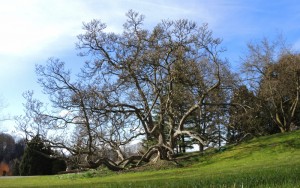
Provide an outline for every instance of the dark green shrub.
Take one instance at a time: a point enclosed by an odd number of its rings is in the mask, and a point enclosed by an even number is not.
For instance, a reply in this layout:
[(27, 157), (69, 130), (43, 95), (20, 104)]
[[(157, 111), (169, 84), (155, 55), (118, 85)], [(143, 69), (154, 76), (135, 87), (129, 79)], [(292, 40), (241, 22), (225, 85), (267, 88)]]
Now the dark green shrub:
[(35, 175), (48, 175), (52, 174), (52, 160), (50, 157), (51, 153), (51, 149), (44, 144), (39, 136), (40, 135), (36, 135), (27, 145), (25, 151), (20, 164), (20, 175), (24, 176)]

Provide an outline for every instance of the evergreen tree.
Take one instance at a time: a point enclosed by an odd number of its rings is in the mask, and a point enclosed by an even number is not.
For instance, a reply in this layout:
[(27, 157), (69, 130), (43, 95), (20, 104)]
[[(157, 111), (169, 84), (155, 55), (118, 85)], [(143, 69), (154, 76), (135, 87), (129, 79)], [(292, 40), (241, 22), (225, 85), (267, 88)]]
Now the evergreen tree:
[(41, 139), (39, 135), (37, 135), (28, 143), (23, 156), (22, 160), (20, 164), (20, 175), (26, 176), (29, 175), (45, 175), (52, 174), (52, 160), (50, 157), (51, 153), (51, 149), (44, 144)]
[(18, 159), (14, 159), (13, 162), (13, 167), (12, 172), (13, 176), (19, 176), (20, 174), (20, 161)]

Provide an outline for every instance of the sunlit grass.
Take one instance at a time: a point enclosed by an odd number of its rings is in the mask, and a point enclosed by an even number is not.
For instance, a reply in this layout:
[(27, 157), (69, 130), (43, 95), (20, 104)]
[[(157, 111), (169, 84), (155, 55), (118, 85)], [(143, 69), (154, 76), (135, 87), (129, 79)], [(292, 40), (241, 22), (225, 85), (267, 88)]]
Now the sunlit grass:
[(70, 174), (51, 176), (45, 176), (10, 179), (0, 179), (0, 187), (70, 187), (74, 188), (79, 187), (300, 187), (300, 131), (290, 133), (280, 134), (254, 139), (245, 143), (235, 146), (230, 146), (219, 152), (213, 151), (208, 154), (191, 158), (189, 161), (184, 163), (184, 167), (161, 170), (154, 170), (138, 172), (114, 173), (106, 170), (85, 172), (80, 174)]

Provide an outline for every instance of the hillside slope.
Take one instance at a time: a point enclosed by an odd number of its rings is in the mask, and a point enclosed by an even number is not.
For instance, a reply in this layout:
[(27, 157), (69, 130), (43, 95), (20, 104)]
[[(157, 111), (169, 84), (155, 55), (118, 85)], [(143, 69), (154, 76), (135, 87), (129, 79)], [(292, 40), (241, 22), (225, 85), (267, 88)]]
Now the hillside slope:
[(144, 171), (121, 173), (117, 173), (108, 172), (104, 170), (87, 172), (82, 174), (36, 177), (12, 179), (0, 179), (0, 187), (300, 187), (300, 131), (281, 134), (258, 138), (235, 146), (229, 146), (218, 152), (211, 152), (202, 156), (193, 154), (194, 155), (184, 162), (184, 167), (157, 170), (152, 169)]

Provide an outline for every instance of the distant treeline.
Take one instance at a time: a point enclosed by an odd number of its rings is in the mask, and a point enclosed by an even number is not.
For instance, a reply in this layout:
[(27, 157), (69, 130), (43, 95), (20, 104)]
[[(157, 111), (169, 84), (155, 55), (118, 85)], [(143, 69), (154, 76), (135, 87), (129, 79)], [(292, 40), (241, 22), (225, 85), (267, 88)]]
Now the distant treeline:
[(0, 133), (0, 176), (5, 175), (16, 175), (17, 172), (18, 174), (18, 168), (17, 170), (15, 169), (16, 165), (20, 161), (25, 149), (25, 140), (23, 139), (16, 140), (13, 136), (4, 133)]

